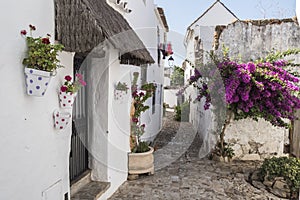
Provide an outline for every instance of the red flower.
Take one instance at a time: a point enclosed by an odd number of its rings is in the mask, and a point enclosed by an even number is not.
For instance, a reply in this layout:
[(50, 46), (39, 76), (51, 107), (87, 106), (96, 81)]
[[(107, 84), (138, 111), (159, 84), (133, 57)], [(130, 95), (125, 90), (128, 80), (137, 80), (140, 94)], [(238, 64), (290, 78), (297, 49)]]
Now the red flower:
[(66, 77), (65, 75), (65, 80), (70, 81), (72, 80), (72, 77), (68, 75)]
[(136, 123), (139, 121), (138, 118), (134, 118), (136, 117), (132, 118), (132, 121)]
[(139, 94), (141, 97), (145, 95), (143, 92), (140, 92)]
[(145, 124), (142, 124), (141, 127), (144, 128), (145, 128)]
[(21, 30), (21, 34), (24, 35), (28, 34), (27, 33), (27, 31), (25, 30)]
[(61, 86), (61, 90), (62, 92), (66, 92), (68, 88), (65, 86)]
[(29, 26), (31, 30), (35, 31), (36, 29), (36, 27), (30, 24)]
[(42, 43), (46, 44), (50, 44), (50, 42), (49, 38), (42, 38)]

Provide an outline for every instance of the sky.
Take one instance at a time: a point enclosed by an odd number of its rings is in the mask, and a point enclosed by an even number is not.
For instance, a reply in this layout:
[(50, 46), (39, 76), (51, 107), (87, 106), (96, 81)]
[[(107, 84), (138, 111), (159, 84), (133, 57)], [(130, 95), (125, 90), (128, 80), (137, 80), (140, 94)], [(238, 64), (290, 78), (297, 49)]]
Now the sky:
[[(296, 0), (220, 0), (241, 20), (250, 19), (277, 18), (284, 18), (291, 17), (295, 16), (295, 5)], [(205, 11), (216, 1), (214, 0), (153, 0), (158, 6), (163, 8), (165, 13), (170, 30), (185, 34), (186, 28)]]
[[(169, 28), (168, 40), (172, 42), (174, 54), (175, 65), (180, 66), (185, 56), (185, 49), (183, 45), (184, 36), (186, 32), (187, 27), (207, 10), (216, 0), (153, 0), (158, 7), (163, 7)], [(276, 18), (288, 18), (296, 16), (295, 8), (296, 4), (296, 0), (221, 0), (222, 3), (237, 16), (241, 20), (253, 19)]]

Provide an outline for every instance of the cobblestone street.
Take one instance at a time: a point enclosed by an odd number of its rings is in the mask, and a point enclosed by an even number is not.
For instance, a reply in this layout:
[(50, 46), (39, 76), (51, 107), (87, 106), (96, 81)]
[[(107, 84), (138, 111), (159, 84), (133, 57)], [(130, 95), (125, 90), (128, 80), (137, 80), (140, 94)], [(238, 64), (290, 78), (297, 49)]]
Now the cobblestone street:
[(177, 122), (172, 120), (172, 114), (168, 113), (164, 120), (164, 124), (163, 129), (154, 141), (154, 145), (157, 149), (154, 155), (155, 159), (155, 174), (151, 176), (140, 176), (138, 180), (126, 181), (119, 189), (109, 200), (131, 200), (135, 199), (142, 200), (187, 200), (191, 199), (200, 200), (221, 199), (219, 200), (233, 199), (240, 200), (244, 199), (248, 200), (274, 200), (281, 199), (269, 193), (265, 190), (260, 190), (255, 188), (246, 181), (250, 173), (259, 166), (260, 162), (242, 161), (234, 161), (231, 163), (225, 163), (213, 161), (206, 158), (202, 159), (198, 159), (198, 151), (201, 144), (201, 140), (192, 127), (190, 123), (186, 122)]

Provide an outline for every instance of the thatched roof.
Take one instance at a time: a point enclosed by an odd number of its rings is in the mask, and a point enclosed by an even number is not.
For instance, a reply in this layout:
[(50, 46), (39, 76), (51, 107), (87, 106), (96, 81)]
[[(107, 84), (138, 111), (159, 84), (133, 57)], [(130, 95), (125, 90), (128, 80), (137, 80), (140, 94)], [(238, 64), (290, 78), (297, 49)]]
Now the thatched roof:
[(114, 47), (120, 50), (121, 56), (121, 64), (128, 64), (141, 65), (155, 62), (140, 39), (120, 13), (119, 13), (106, 3), (106, 0), (55, 0), (56, 22), (56, 39), (65, 46), (65, 50), (74, 52), (83, 53), (89, 52), (101, 43), (107, 39)]
[(159, 7), (157, 7), (158, 12), (162, 21), (164, 25), (164, 28), (165, 26), (167, 33), (169, 31), (169, 27), (167, 23), (166, 16), (165, 16), (163, 8)]

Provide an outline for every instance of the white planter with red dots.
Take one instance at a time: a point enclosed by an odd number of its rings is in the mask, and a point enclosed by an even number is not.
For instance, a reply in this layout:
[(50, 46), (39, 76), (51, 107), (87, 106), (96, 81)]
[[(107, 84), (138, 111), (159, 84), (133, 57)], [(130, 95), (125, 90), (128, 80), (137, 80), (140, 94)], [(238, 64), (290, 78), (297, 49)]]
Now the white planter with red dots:
[(124, 100), (126, 95), (127, 95), (127, 91), (123, 90), (119, 90), (115, 89), (114, 92), (114, 99), (119, 102), (122, 103), (123, 103)]
[(75, 98), (77, 93), (73, 94), (75, 93), (67, 92), (60, 92), (59, 95), (59, 99), (61, 108), (72, 108)]
[(51, 73), (49, 72), (44, 71), (30, 68), (25, 68), (25, 74), (26, 82), (27, 94), (31, 96), (37, 96), (41, 97), (44, 96), (49, 83), (51, 78)]
[(55, 110), (53, 114), (54, 120), (54, 127), (59, 130), (61, 130), (65, 129), (70, 122), (71, 118), (71, 113), (67, 112), (62, 112)]

